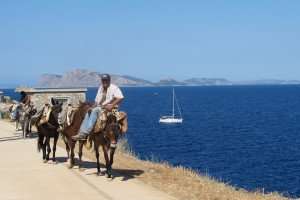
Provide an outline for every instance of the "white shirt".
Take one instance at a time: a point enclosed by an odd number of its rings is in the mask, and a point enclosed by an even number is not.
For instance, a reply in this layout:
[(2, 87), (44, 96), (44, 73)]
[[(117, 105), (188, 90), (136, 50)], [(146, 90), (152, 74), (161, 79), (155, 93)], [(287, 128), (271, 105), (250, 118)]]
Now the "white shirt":
[[(121, 99), (125, 98), (124, 97), (122, 93), (122, 92), (119, 87), (113, 84), (109, 84), (111, 85), (107, 88), (106, 98), (104, 102), (103, 101), (102, 106), (107, 104), (111, 102), (112, 100), (116, 98)], [(98, 90), (97, 95), (95, 99), (95, 102), (98, 104), (100, 104), (100, 102), (102, 99), (104, 94), (103, 92), (103, 88), (101, 85)]]

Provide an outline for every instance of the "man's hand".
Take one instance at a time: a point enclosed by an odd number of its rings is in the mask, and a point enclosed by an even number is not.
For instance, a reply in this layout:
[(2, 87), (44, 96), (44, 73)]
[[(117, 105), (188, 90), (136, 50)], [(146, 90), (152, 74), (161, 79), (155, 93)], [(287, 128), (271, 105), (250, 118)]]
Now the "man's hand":
[(110, 104), (108, 104), (104, 106), (104, 110), (105, 109), (110, 112), (110, 110), (111, 112), (114, 107), (114, 105)]

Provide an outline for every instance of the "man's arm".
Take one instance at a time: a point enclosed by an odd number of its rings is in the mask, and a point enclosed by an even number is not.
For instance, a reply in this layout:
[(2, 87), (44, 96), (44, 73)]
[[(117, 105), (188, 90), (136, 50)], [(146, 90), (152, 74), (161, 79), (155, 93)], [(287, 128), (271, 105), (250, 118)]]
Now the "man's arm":
[(108, 104), (110, 104), (114, 107), (118, 105), (122, 102), (123, 98), (115, 98)]
[(111, 110), (122, 102), (123, 98), (114, 98), (113, 100), (104, 106), (104, 107), (106, 110), (111, 111)]

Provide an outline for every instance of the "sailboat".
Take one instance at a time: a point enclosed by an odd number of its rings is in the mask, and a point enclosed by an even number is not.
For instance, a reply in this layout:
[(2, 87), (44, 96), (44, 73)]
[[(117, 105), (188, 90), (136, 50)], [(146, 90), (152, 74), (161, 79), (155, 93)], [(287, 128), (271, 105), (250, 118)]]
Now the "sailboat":
[[(172, 115), (170, 116), (163, 116), (159, 119), (159, 123), (169, 123), (167, 124), (176, 123), (183, 123), (183, 120), (181, 112), (179, 108), (178, 103), (176, 99), (174, 87), (173, 90), (173, 96), (172, 111)], [(180, 115), (180, 117), (176, 117), (175, 114), (175, 101)]]

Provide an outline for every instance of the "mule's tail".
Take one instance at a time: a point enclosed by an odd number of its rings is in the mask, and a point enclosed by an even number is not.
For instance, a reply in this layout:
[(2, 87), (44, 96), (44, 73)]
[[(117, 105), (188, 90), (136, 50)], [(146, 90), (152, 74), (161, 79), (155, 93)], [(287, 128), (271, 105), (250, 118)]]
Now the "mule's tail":
[(38, 134), (37, 145), (37, 149), (39, 153), (42, 148), (43, 144), (43, 138), (44, 140), (43, 136), (40, 135), (42, 134)]

